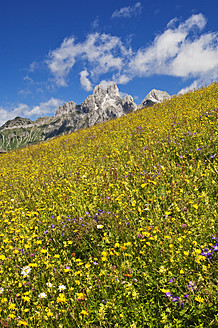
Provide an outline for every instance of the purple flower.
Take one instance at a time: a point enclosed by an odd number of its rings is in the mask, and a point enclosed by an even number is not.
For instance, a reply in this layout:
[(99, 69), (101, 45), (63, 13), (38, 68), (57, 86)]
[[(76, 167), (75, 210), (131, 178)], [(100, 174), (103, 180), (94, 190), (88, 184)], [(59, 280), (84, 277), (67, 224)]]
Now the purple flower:
[(217, 241), (217, 238), (213, 235), (212, 234), (211, 238), (216, 241)]
[(174, 278), (171, 278), (170, 281), (171, 283), (174, 282)]
[(96, 265), (97, 265), (97, 262), (94, 261), (93, 264)]
[(212, 246), (214, 251), (218, 251), (218, 243), (216, 243), (216, 244)]
[(70, 270), (71, 269), (70, 266), (66, 266), (66, 269)]
[(188, 289), (189, 287), (192, 291), (197, 288), (196, 284), (194, 283), (195, 282), (189, 281)]
[(167, 297), (171, 297), (173, 295), (169, 292), (165, 293)]
[(213, 253), (212, 250), (208, 249), (204, 249), (201, 254), (201, 255), (206, 257), (207, 259), (211, 258)]

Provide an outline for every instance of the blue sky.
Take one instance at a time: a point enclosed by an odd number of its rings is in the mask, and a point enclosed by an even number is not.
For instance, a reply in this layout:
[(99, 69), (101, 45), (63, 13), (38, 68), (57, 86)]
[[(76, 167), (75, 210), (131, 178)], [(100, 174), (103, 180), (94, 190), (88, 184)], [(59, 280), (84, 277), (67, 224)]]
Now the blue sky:
[(147, 0), (143, 1), (121, 0), (102, 1), (98, 0), (36, 0), (9, 0), (0, 2), (0, 126), (8, 120), (18, 116), (34, 119), (40, 116), (47, 116), (54, 115), (59, 105), (72, 100), (79, 104), (92, 92), (95, 85), (101, 83), (106, 86), (112, 81), (117, 83), (121, 96), (130, 93), (139, 105), (148, 92), (154, 88), (167, 91), (171, 95), (204, 85), (216, 80), (218, 76), (218, 63), (217, 0), (202, 1), (198, 0)]

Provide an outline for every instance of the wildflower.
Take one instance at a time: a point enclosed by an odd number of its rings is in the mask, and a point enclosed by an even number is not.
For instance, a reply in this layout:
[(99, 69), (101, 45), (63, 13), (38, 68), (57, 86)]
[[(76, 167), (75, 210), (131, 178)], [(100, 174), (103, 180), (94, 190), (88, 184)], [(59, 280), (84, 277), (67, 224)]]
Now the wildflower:
[(79, 313), (82, 315), (88, 315), (88, 312), (84, 310), (83, 310)]
[(47, 313), (47, 317), (52, 317), (53, 315), (53, 313), (49, 310)]
[(48, 296), (43, 292), (39, 294), (38, 297), (44, 299), (42, 298), (46, 298)]
[(218, 243), (216, 243), (216, 244), (212, 246), (214, 251), (218, 251)]
[(204, 302), (204, 299), (202, 297), (198, 296), (196, 296), (195, 299), (197, 302), (202, 303)]
[(21, 297), (23, 298), (22, 299), (26, 302), (30, 302), (30, 297), (26, 295), (25, 295)]
[(18, 325), (28, 326), (28, 325), (27, 321), (23, 320), (19, 320), (18, 323)]
[(210, 259), (211, 258), (213, 253), (212, 250), (208, 249), (204, 249), (201, 254), (203, 256), (207, 258), (208, 259)]
[(47, 282), (46, 284), (49, 288), (54, 287), (50, 282)]
[(66, 289), (66, 286), (62, 285), (61, 285), (58, 287), (59, 291), (60, 292)]
[(104, 226), (102, 225), (97, 225), (97, 229), (103, 229)]
[(167, 297), (171, 297), (173, 295), (169, 292), (165, 293)]
[(174, 282), (174, 278), (171, 278), (170, 281), (171, 283)]
[(66, 266), (66, 269), (65, 267), (64, 272), (69, 272), (71, 268), (69, 267), (71, 266)]
[(31, 269), (29, 266), (26, 266), (22, 268), (21, 273), (24, 277), (28, 275), (30, 273)]
[(85, 300), (85, 294), (81, 293), (76, 293), (77, 299), (78, 300), (76, 301)]
[(11, 310), (15, 310), (16, 308), (16, 304), (14, 303), (10, 303), (8, 309)]
[(189, 288), (193, 291), (195, 289), (197, 289), (197, 287), (195, 283), (191, 281), (189, 281), (189, 283), (188, 288)]
[(0, 287), (0, 295), (3, 293), (4, 289), (5, 288)]
[(59, 295), (57, 299), (57, 303), (66, 303), (67, 301), (67, 299), (66, 299), (64, 294), (62, 293), (60, 294)]

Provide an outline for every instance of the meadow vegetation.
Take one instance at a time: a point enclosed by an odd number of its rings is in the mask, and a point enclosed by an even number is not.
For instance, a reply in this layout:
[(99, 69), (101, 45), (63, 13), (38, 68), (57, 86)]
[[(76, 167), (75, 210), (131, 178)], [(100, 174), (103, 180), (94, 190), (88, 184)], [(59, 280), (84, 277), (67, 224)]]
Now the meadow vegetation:
[(124, 327), (133, 328), (146, 327), (163, 328), (190, 327), (216, 327), (218, 322), (217, 276), (217, 177), (218, 171), (217, 156), (217, 133), (218, 84), (214, 83), (208, 87), (176, 97), (155, 106), (132, 113), (127, 116), (25, 148), (0, 155), (0, 178), (0, 323), (0, 327)]

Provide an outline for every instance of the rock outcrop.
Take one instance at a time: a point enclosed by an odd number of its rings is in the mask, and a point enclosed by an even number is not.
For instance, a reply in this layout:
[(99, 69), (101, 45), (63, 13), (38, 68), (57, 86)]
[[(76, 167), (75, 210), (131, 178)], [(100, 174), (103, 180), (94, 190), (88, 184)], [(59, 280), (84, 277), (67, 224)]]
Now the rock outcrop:
[(171, 98), (169, 94), (167, 92), (154, 89), (149, 92), (149, 93), (144, 99), (140, 105), (139, 104), (138, 109), (140, 109), (152, 106), (157, 103), (159, 103), (163, 102), (163, 101)]
[(151, 106), (155, 103), (160, 102), (171, 97), (165, 92), (153, 90), (146, 96), (141, 105), (137, 106), (134, 102), (132, 96), (127, 95), (123, 98), (120, 97), (118, 87), (113, 83), (106, 88), (101, 85), (96, 86), (92, 95), (89, 95), (81, 105), (77, 105), (75, 102), (71, 101), (58, 108), (54, 117), (41, 117), (32, 122), (32, 120), (18, 117), (5, 123), (0, 129), (0, 147), (6, 150), (14, 149), (25, 145), (34, 143), (45, 140), (66, 133), (72, 132), (82, 128), (89, 127), (108, 120), (120, 117), (138, 109)]

